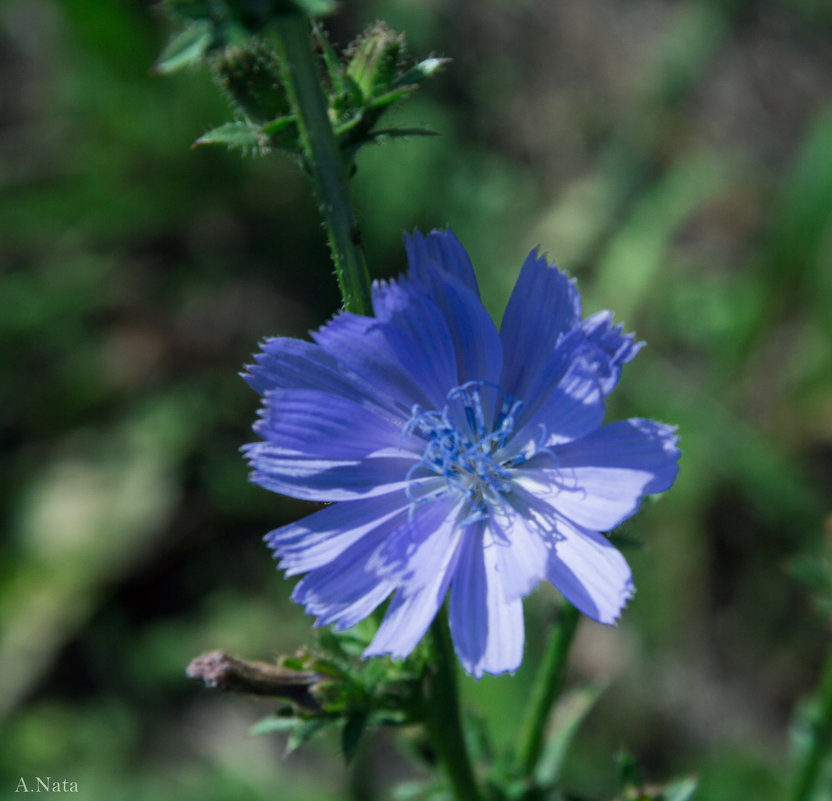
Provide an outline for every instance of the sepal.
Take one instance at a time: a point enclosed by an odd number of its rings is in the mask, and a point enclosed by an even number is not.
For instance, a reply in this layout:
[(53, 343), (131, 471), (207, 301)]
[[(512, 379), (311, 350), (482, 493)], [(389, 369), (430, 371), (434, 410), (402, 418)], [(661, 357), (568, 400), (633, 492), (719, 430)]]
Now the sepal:
[(280, 75), (279, 63), (274, 53), (260, 39), (252, 39), (241, 46), (232, 45), (224, 48), (222, 52), (211, 60), (211, 67), (216, 81), (234, 107), (238, 114), (256, 122), (263, 123), (280, 118), (291, 116), (292, 112), (289, 100)]

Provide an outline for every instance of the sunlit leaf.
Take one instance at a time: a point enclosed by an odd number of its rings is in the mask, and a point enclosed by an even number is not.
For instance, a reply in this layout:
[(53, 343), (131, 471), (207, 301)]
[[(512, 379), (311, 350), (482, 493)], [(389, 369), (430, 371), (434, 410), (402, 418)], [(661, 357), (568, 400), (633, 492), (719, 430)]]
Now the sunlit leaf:
[(262, 152), (269, 147), (268, 137), (264, 135), (261, 127), (249, 122), (237, 121), (226, 123), (207, 132), (194, 142), (194, 147), (204, 145), (225, 145), (230, 148), (240, 148), (250, 152)]
[(213, 39), (213, 24), (206, 20), (195, 20), (172, 39), (164, 49), (152, 70), (159, 74), (170, 74), (198, 62), (206, 52)]
[(696, 777), (686, 777), (672, 782), (665, 787), (663, 795), (663, 801), (688, 801), (692, 798), (697, 787), (698, 781)]
[(298, 726), (304, 722), (301, 718), (286, 716), (272, 716), (263, 719), (251, 727), (249, 731), (253, 736), (292, 731)]

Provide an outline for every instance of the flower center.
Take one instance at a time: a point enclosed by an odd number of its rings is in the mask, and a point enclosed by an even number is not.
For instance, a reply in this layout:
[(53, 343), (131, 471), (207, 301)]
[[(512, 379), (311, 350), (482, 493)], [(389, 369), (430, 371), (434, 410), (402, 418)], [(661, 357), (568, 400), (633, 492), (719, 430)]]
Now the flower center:
[(510, 491), (511, 468), (518, 460), (500, 458), (500, 451), (514, 432), (515, 415), (523, 405), (495, 384), (472, 381), (452, 389), (447, 396), (447, 404), (442, 410), (423, 411), (417, 404), (404, 430), (422, 437), (427, 442), (421, 461), (411, 469), (408, 478), (425, 477), (434, 474), (444, 480), (444, 485), (427, 494), (411, 498), (415, 504), (432, 499), (451, 491), (461, 494), (469, 503), (470, 513), (461, 523), (466, 524), (486, 517), (490, 507), (500, 503), (500, 496)]

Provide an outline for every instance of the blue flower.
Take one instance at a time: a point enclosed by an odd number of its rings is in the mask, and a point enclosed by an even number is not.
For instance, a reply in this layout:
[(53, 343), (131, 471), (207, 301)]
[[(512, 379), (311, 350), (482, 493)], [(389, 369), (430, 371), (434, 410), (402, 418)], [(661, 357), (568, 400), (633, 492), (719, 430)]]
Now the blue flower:
[(604, 534), (635, 513), (643, 496), (667, 490), (676, 478), (678, 453), (674, 428), (650, 420), (632, 419), (603, 425), (605, 399), (617, 383), (621, 369), (642, 347), (603, 311), (581, 321), (581, 301), (574, 282), (534, 251), (527, 256), (498, 331), (482, 304), (470, 260), (454, 234), (435, 232), (406, 239), (409, 270), (405, 277), (373, 284), (374, 318), (341, 312), (312, 336), (315, 344), (288, 338), (268, 339), (245, 378), (264, 398), (254, 430), (264, 440), (245, 447), (255, 483), (284, 495), (332, 504), (265, 536), (287, 576), (305, 574), (292, 595), (322, 625), (351, 628), (392, 595), (386, 614), (365, 655), (409, 655), (449, 595), (450, 626), (457, 655), (466, 670), (476, 676), (515, 670), (521, 664), (524, 638), (522, 598), (546, 578), (577, 608), (598, 622), (612, 624), (634, 591), (629, 566)]

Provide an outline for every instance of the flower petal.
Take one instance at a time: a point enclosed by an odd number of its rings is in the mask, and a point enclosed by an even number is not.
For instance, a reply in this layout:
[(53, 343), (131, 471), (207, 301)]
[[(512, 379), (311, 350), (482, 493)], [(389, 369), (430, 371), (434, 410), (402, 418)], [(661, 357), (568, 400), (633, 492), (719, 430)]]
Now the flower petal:
[(647, 472), (652, 477), (644, 489), (645, 494), (663, 492), (671, 487), (677, 475), (680, 452), (677, 447), (678, 439), (676, 427), (641, 418), (631, 418), (603, 426), (592, 434), (577, 441), (560, 446), (555, 451), (559, 468), (575, 470), (588, 469), (630, 470)]
[(580, 526), (596, 531), (608, 531), (635, 513), (644, 494), (664, 491), (671, 486), (678, 470), (677, 462), (679, 455), (674, 428), (650, 420), (632, 419), (603, 426), (586, 437), (552, 448), (556, 467), (537, 469), (519, 469), (516, 482), (547, 503), (561, 515)]
[(408, 479), (407, 475), (415, 460), (401, 456), (376, 456), (364, 459), (330, 459), (283, 449), (269, 442), (257, 442), (243, 447), (252, 469), (250, 480), (266, 489), (300, 499), (318, 501), (345, 501), (385, 494), (409, 486), (418, 486), (420, 479)]
[(316, 390), (294, 389), (290, 390), (273, 390), (267, 393), (264, 404), (259, 413), (260, 418), (253, 426), (254, 431), (268, 441), (276, 444), (283, 449), (333, 459), (360, 459), (374, 452), (385, 449), (407, 451), (420, 455), (425, 445), (410, 434), (403, 433), (400, 421), (390, 420), (383, 410), (367, 398), (362, 398), (360, 402)]
[(298, 521), (272, 531), (264, 539), (280, 560), (280, 567), (290, 576), (316, 569), (333, 561), (355, 542), (367, 535), (379, 533), (382, 527), (388, 535), (405, 521), (410, 502), (405, 491), (400, 490), (386, 495), (332, 504)]
[(453, 340), (458, 371), (457, 383), (461, 385), (469, 381), (483, 381), (495, 384), (499, 381), (502, 368), (502, 344), (496, 326), (477, 295), (461, 282), (430, 267), (425, 281), (429, 283), (430, 295), (441, 311)]
[(414, 378), (400, 361), (388, 342), (378, 320), (341, 311), (317, 332), (312, 332), (312, 336), (322, 349), (370, 388), (371, 395), (376, 396), (381, 403), (386, 396), (406, 421), (409, 417), (414, 403), (426, 404), (430, 402)]
[(595, 314), (580, 323), (578, 328), (588, 340), (601, 349), (608, 357), (607, 368), (604, 375), (599, 375), (599, 380), (603, 391), (605, 395), (609, 394), (616, 384), (620, 375), (621, 365), (632, 360), (645, 344), (644, 342), (635, 342), (633, 334), (622, 334), (622, 324), (612, 325), (613, 314), (609, 311), (603, 311)]
[(549, 550), (548, 538), (542, 535), (539, 527), (535, 525), (522, 513), (515, 512), (506, 520), (501, 520), (502, 515), (492, 514), (485, 538), (485, 548), (492, 551), (506, 601), (511, 602), (524, 597), (530, 593), (546, 575), (546, 566)]
[(412, 237), (405, 234), (405, 243), (409, 267), (409, 274), (428, 288), (430, 284), (428, 273), (431, 266), (438, 268), (441, 272), (458, 280), (479, 298), (479, 290), (475, 274), (467, 253), (449, 227), (445, 232), (433, 230), (426, 238), (416, 229)]
[(391, 535), (377, 553), (372, 566), (379, 575), (394, 579), (402, 594), (408, 596), (429, 584), (438, 573), (447, 574), (455, 562), (462, 529), (456, 523), (460, 515), (460, 501), (456, 496), (450, 495), (443, 498), (417, 505), (410, 518)]
[(550, 555), (546, 568), (548, 578), (567, 600), (592, 619), (605, 624), (614, 623), (627, 601), (634, 593), (631, 572), (624, 557), (603, 535), (561, 522), (557, 525), (560, 537)]
[(429, 583), (408, 596), (400, 591), (396, 593), (373, 640), (363, 653), (364, 657), (379, 656), (383, 654), (389, 654), (395, 658), (402, 658), (408, 656), (424, 635), (441, 606), (448, 588), (450, 574), (438, 572)]
[(578, 323), (581, 313), (581, 302), (575, 283), (533, 250), (525, 260), (505, 312), (500, 330), (504, 352), (504, 365), (501, 386), (514, 397), (524, 400), (528, 398), (532, 388), (560, 338)]
[(341, 553), (337, 559), (326, 565), (310, 572), (298, 583), (292, 596), (293, 600), (304, 605), (307, 613), (318, 616), (317, 625), (327, 625), (336, 622), (339, 629), (348, 628), (358, 623), (368, 615), (395, 590), (394, 584), (379, 578), (368, 566), (368, 562), (388, 531), (383, 524), (358, 540)]
[(582, 437), (595, 430), (601, 425), (605, 413), (604, 398), (597, 379), (594, 361), (586, 359), (583, 353), (579, 351), (554, 386), (535, 402), (522, 409), (519, 417), (520, 427), (512, 437), (504, 450), (506, 458), (526, 450), (527, 454), (535, 449), (529, 449), (530, 442), (543, 447), (549, 447)]
[(457, 368), (454, 343), (443, 316), (435, 301), (417, 284), (406, 279), (396, 281), (376, 282), (372, 286), (373, 302), (380, 331), (386, 340), (389, 348), (430, 402), (433, 408), (442, 408), (449, 390), (457, 385)]
[(467, 529), (451, 587), (450, 600), (450, 625), (456, 653), (466, 671), (478, 678), (485, 673), (497, 674), (516, 670), (522, 661), (524, 634), (522, 600), (507, 601), (494, 548), (483, 547), (483, 527), (472, 525)]
[[(395, 405), (395, 392), (386, 392), (384, 386), (380, 386), (378, 381), (369, 382), (350, 370), (333, 355), (317, 344), (276, 336), (261, 343), (261, 351), (254, 356), (256, 364), (248, 366), (243, 378), (261, 395), (276, 389), (312, 389), (360, 402), (371, 399), (390, 414), (405, 421), (409, 418), (412, 401), (409, 397), (404, 405)], [(358, 320), (370, 319), (349, 315)]]

